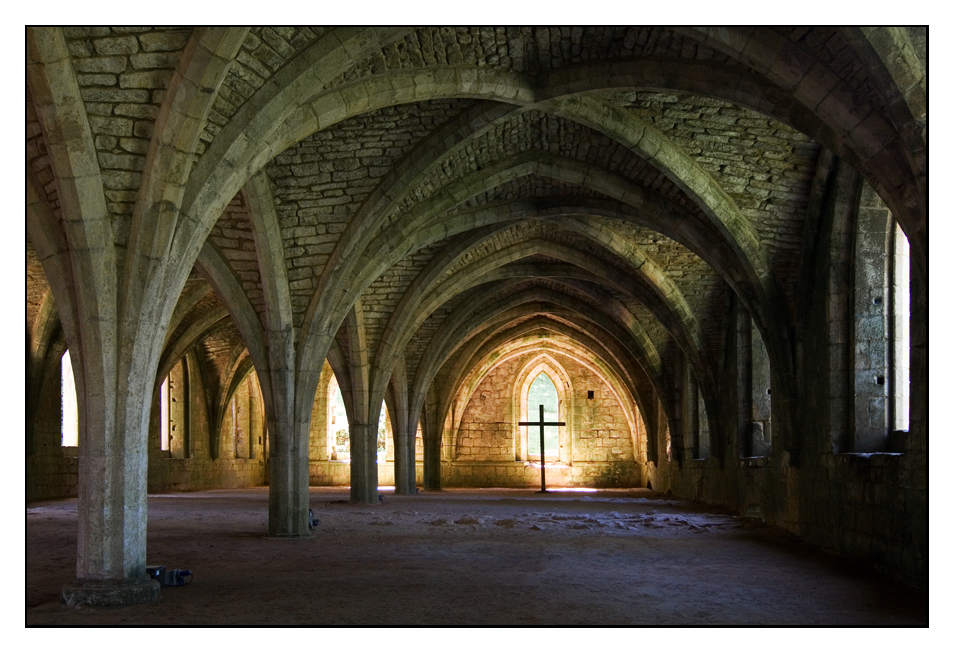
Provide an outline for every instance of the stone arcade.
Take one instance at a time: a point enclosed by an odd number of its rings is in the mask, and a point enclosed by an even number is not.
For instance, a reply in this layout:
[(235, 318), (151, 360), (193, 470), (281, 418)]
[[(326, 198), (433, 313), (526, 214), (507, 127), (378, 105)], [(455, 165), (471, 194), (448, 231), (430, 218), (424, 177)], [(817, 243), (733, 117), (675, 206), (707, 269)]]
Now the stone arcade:
[(926, 30), (911, 28), (407, 27), (27, 28), (27, 410), (27, 501), (79, 497), (75, 581), (62, 591), (71, 605), (156, 601), (159, 587), (146, 578), (146, 493), (268, 485), (268, 535), (289, 538), (308, 536), (309, 485), (348, 485), (353, 503), (377, 503), (381, 485), (403, 495), (452, 487), (539, 487), (539, 443), (521, 425), (547, 403), (547, 454), (547, 485), (594, 488), (647, 487), (756, 516), (815, 545), (857, 557), (914, 586), (927, 585), (927, 303)]

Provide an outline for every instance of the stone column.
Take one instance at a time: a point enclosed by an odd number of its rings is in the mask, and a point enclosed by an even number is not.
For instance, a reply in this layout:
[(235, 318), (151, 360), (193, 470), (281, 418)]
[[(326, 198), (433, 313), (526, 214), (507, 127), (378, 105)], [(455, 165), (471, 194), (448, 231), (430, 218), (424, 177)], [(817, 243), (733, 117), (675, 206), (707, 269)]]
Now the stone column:
[[(63, 588), (61, 598), (70, 607), (82, 605), (125, 605), (156, 602), (160, 594), (159, 584), (146, 575), (146, 555), (148, 440), (147, 431), (151, 383), (129, 388), (129, 394), (118, 401), (126, 411), (119, 410), (109, 399), (116, 399), (116, 393), (106, 395), (89, 393), (88, 384), (84, 383), (78, 390), (80, 417), (78, 499), (78, 525), (76, 582)], [(124, 414), (141, 418), (123, 420)], [(77, 384), (83, 383), (78, 374)]]
[(736, 449), (738, 457), (753, 457), (752, 408), (752, 326), (750, 317), (747, 311), (741, 306), (741, 302), (736, 302), (736, 344), (735, 348), (736, 392)]
[(412, 424), (409, 412), (409, 399), (404, 360), (401, 356), (395, 365), (391, 375), (392, 384), (389, 388), (389, 408), (393, 408), (391, 414), (394, 448), (394, 477), (396, 494), (416, 494), (415, 446), (416, 424)]
[(308, 518), (309, 497), (308, 484), (308, 423), (300, 423), (296, 424), (270, 419), (268, 425), (270, 441), (269, 446), (269, 508), (268, 535), (275, 537), (306, 537), (310, 535), (307, 522)]
[(351, 501), (361, 503), (378, 503), (377, 452), (376, 447), (377, 437), (377, 424), (372, 425), (356, 423), (350, 423), (351, 459), (350, 471), (351, 477)]
[(685, 413), (685, 433), (688, 459), (700, 458), (699, 392), (697, 382), (691, 366), (687, 365), (685, 374), (684, 399)]
[(424, 486), (425, 490), (441, 490), (441, 448), (440, 425), (432, 425), (429, 419), (424, 425)]
[(411, 434), (405, 420), (399, 419), (392, 421), (394, 440), (394, 462), (395, 494), (416, 494), (415, 471), (415, 434)]
[(286, 332), (272, 332), (270, 351), (274, 358), (272, 370), (262, 370), (259, 379), (268, 420), (269, 444), (269, 510), (268, 535), (276, 537), (309, 537), (308, 520), (309, 489), (308, 456), (309, 431), (313, 401), (310, 396), (296, 407), (295, 378), (291, 361), (290, 335)]
[(772, 452), (772, 433), (771, 368), (768, 353), (764, 342), (756, 326), (752, 323), (750, 342), (751, 347), (750, 360), (750, 395), (751, 419), (749, 444), (751, 456), (769, 456)]

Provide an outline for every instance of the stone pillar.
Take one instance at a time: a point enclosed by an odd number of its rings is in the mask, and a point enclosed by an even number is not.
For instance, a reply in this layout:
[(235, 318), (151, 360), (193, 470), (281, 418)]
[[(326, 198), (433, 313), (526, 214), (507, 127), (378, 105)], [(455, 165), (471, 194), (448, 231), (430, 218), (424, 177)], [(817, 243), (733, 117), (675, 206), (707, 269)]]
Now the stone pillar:
[(410, 433), (406, 421), (400, 418), (392, 421), (394, 445), (394, 466), (395, 494), (416, 494), (415, 469), (415, 439), (414, 434)]
[(749, 444), (751, 456), (769, 456), (772, 451), (772, 431), (771, 368), (768, 353), (764, 342), (757, 328), (753, 322), (751, 329), (750, 380), (751, 384), (750, 393), (751, 420)]
[(123, 402), (126, 412), (146, 416), (137, 421), (139, 427), (118, 428), (119, 411), (102, 396), (92, 397), (85, 387), (78, 387), (78, 397), (85, 396), (85, 401), (80, 400), (80, 432), (78, 452), (78, 525), (76, 582), (63, 588), (61, 598), (68, 606), (91, 605), (108, 606), (157, 602), (160, 595), (160, 585), (146, 575), (147, 480), (148, 458), (147, 449), (149, 404), (145, 385), (140, 388), (133, 388)]
[(736, 413), (737, 423), (736, 432), (737, 456), (742, 457), (747, 457), (755, 455), (752, 450), (752, 404), (751, 400), (752, 376), (752, 328), (751, 319), (747, 311), (741, 306), (741, 302), (736, 302), (736, 393), (737, 409)]
[(269, 442), (269, 508), (268, 535), (275, 537), (309, 537), (308, 520), (309, 494), (308, 489), (308, 423), (293, 424), (289, 421), (280, 421), (273, 419), (268, 421)]
[(351, 501), (361, 503), (378, 503), (377, 452), (376, 444), (377, 440), (377, 424), (372, 425), (355, 423), (350, 423), (351, 458), (350, 470), (351, 480)]
[(698, 419), (698, 444), (697, 457), (701, 459), (707, 459), (710, 455), (710, 431), (708, 415), (704, 399), (697, 385), (697, 398), (696, 403)]
[(691, 367), (687, 365), (684, 391), (685, 419), (685, 429), (687, 441), (688, 458), (700, 459), (699, 414), (699, 393), (697, 381)]
[(424, 425), (424, 490), (441, 490), (441, 448), (440, 425), (433, 425), (429, 419)]

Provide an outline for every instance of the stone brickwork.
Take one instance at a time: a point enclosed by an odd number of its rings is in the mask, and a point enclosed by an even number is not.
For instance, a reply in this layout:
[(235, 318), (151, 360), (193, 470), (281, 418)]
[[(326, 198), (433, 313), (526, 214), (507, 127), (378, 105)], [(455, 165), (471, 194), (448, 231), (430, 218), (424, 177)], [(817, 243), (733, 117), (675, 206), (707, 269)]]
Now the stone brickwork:
[(330, 393), (333, 375), (331, 367), (326, 360), (322, 368), (321, 376), (314, 400), (309, 431), (309, 458), (311, 462), (329, 460), (331, 453), (329, 441), (329, 421), (331, 417), (329, 409)]
[(47, 139), (38, 119), (30, 90), (28, 85), (27, 90), (26, 115), (26, 158), (29, 171), (34, 177), (46, 196), (46, 200), (50, 210), (61, 220), (59, 199), (57, 193)]
[[(375, 503), (378, 482), (412, 495), (416, 484), (534, 487), (538, 479), (519, 420), (530, 415), (521, 401), (522, 363), (539, 353), (560, 383), (562, 429), (550, 483), (596, 487), (651, 483), (654, 489), (717, 503), (923, 580), (926, 568), (927, 171), (926, 32), (922, 29), (850, 27), (99, 27), (26, 29), (27, 325), (27, 497), (81, 494), (77, 580), (108, 579), (121, 588), (145, 565), (146, 529), (122, 521), (146, 507), (146, 492), (271, 483), (268, 528), (271, 535), (305, 536), (308, 484), (350, 484), (353, 501)], [(424, 426), (413, 456), (389, 440), (376, 470), (373, 447), (354, 446), (354, 467), (329, 455), (327, 359), (351, 385), (355, 414), (375, 413), (385, 398)], [(85, 435), (77, 452), (59, 444), (59, 363), (67, 338), (80, 367)], [(171, 375), (173, 444), (160, 447), (156, 389)], [(355, 443), (369, 444), (375, 428), (354, 423)]]
[(853, 300), (854, 331), (852, 341), (854, 345), (851, 355), (853, 371), (852, 385), (854, 398), (852, 450), (858, 452), (888, 451), (889, 379), (889, 316), (890, 298), (887, 292), (890, 280), (891, 251), (890, 247), (892, 223), (889, 212), (867, 184), (862, 192), (856, 227)]
[[(622, 144), (606, 135), (559, 117), (530, 111), (508, 116), (449, 155), (434, 172), (424, 187), (412, 188), (399, 207), (398, 214), (409, 211), (415, 205), (443, 188), (501, 160), (514, 157), (526, 151), (546, 153), (556, 161), (563, 157), (583, 162), (616, 174), (694, 213), (700, 210), (685, 197), (683, 191), (648, 162), (634, 154)], [(505, 186), (469, 200), (468, 206), (479, 206), (479, 198), (485, 197), (489, 201), (519, 196), (511, 192)], [(592, 196), (596, 194), (578, 188), (571, 195)], [(535, 180), (533, 185), (546, 184), (546, 180)], [(554, 197), (537, 192), (530, 194), (545, 197)]]
[(379, 111), (344, 122), (333, 129), (315, 134), (277, 156), (267, 168), (282, 237), (293, 308), (298, 322), (310, 302), (323, 269), (348, 219), (395, 162), (433, 129), (467, 105), (463, 101), (435, 102), (427, 107), (397, 107)]
[(245, 294), (258, 314), (263, 326), (266, 326), (265, 302), (255, 241), (248, 208), (243, 195), (239, 194), (229, 204), (209, 235), (209, 240), (217, 246), (239, 281)]
[(255, 375), (251, 374), (239, 387), (234, 395), (236, 407), (234, 422), (232, 411), (227, 409), (217, 439), (218, 456), (213, 458), (208, 426), (209, 416), (201, 391), (191, 391), (187, 423), (188, 450), (183, 458), (174, 457), (173, 451), (160, 451), (158, 424), (158, 401), (153, 412), (149, 468), (149, 492), (186, 491), (224, 487), (235, 488), (265, 485), (267, 451), (263, 409)]
[[(525, 462), (452, 462), (442, 465), (442, 485), (448, 487), (503, 487), (540, 488), (540, 474), (539, 463)], [(547, 487), (563, 487), (600, 488), (615, 487), (638, 487), (644, 485), (643, 464), (632, 461), (612, 463), (575, 463), (571, 466), (558, 463), (547, 463), (546, 472)]]
[[(250, 378), (239, 387), (238, 400), (244, 404), (248, 436), (251, 440), (252, 458), (236, 458), (234, 444), (229, 438), (232, 432), (231, 416), (223, 424), (221, 435), (226, 446), (220, 445), (220, 458), (213, 459), (210, 452), (207, 409), (201, 393), (190, 393), (188, 428), (189, 451), (182, 457), (173, 457), (173, 451), (160, 451), (158, 392), (151, 422), (148, 492), (186, 491), (224, 487), (247, 487), (265, 484), (266, 470), (261, 404), (254, 388), (254, 378)], [(42, 393), (35, 434), (35, 452), (27, 457), (27, 496), (29, 501), (61, 497), (77, 496), (78, 463), (77, 447), (60, 447), (60, 429), (61, 411), (59, 373), (49, 379)]]
[[(519, 410), (521, 398), (514, 398), (514, 388), (518, 375), (539, 354), (532, 352), (510, 359), (492, 368), (475, 389), (461, 417), (454, 441), (450, 445), (452, 466), (442, 467), (448, 471), (442, 478), (449, 486), (466, 484), (466, 479), (487, 486), (528, 486), (539, 482), (539, 472), (521, 462), (501, 466), (490, 464), (500, 462), (514, 463), (520, 452), (519, 434), (513, 429), (516, 421), (537, 419), (536, 411), (530, 416), (522, 414), (514, 418), (514, 406)], [(572, 454), (569, 463), (557, 468), (552, 479), (548, 468), (548, 482), (557, 485), (564, 483), (576, 486), (599, 483), (609, 486), (624, 485), (639, 476), (631, 430), (618, 398), (608, 384), (589, 368), (569, 357), (552, 351), (553, 357), (568, 374), (573, 393), (567, 398), (572, 408), (566, 420)], [(472, 462), (475, 471), (465, 471)], [(530, 429), (533, 437), (538, 437), (536, 429)]]
[(519, 451), (513, 424), (513, 386), (517, 374), (531, 355), (511, 360), (492, 369), (476, 389), (463, 413), (454, 444), (454, 460), (459, 461), (515, 461), (515, 451)]
[(390, 70), (439, 65), (466, 65), (485, 66), (535, 75), (573, 64), (610, 59), (626, 59), (643, 56), (682, 57), (691, 60), (726, 62), (725, 56), (687, 36), (656, 27), (578, 27), (428, 27), (420, 29), (346, 72), (335, 84)]
[(401, 300), (409, 286), (428, 263), (446, 245), (446, 241), (439, 241), (418, 251), (398, 262), (371, 284), (362, 295), (367, 343), (376, 351), (384, 331), (397, 303)]
[[(577, 412), (574, 419), (575, 429), (573, 440), (573, 461), (615, 463), (636, 460), (632, 434), (618, 397), (606, 383), (590, 369), (571, 359), (556, 355), (557, 359), (569, 373), (574, 389), (573, 405)], [(594, 396), (591, 400), (587, 394), (592, 391)]]
[(253, 27), (249, 31), (218, 92), (200, 138), (198, 153), (203, 154), (214, 138), (245, 103), (265, 82), (291, 58), (316, 40), (325, 30), (321, 27)]
[(230, 322), (206, 336), (198, 348), (198, 358), (205, 371), (204, 376), (210, 392), (217, 393), (223, 390), (227, 374), (237, 363), (240, 356), (247, 357), (240, 333), (236, 326)]
[(773, 264), (780, 278), (793, 280), (785, 289), (792, 295), (799, 262), (799, 253), (803, 237), (803, 220), (820, 148), (807, 136), (762, 114), (715, 99), (684, 95), (642, 92), (621, 95), (617, 101), (643, 119), (649, 121), (718, 181), (759, 233), (760, 239), (772, 256)]
[[(346, 486), (351, 484), (350, 463), (346, 462), (318, 461), (311, 460), (309, 464), (309, 485), (314, 486)], [(394, 462), (378, 463), (378, 480), (379, 486), (393, 486), (395, 482), (394, 477)], [(417, 486), (423, 484), (423, 462), (417, 462), (416, 467), (416, 475), (415, 482)]]
[[(331, 366), (325, 361), (313, 405), (312, 417), (309, 432), (309, 484), (315, 486), (339, 486), (351, 484), (350, 462), (345, 460), (331, 460), (331, 440), (329, 435), (330, 419), (329, 405), (333, 376)], [(383, 460), (379, 455), (378, 472), (379, 485), (394, 485), (394, 448), (393, 433), (389, 416), (386, 416), (385, 454)], [(415, 456), (417, 463), (417, 484), (423, 483), (423, 434), (418, 427), (415, 443)]]
[(86, 108), (106, 191), (107, 204), (110, 214), (128, 216), (132, 214), (154, 125), (171, 78), (180, 56), (192, 32), (192, 28), (169, 28), (69, 27), (64, 29), (76, 76)]
[[(892, 454), (828, 454), (810, 465), (797, 468), (777, 459), (764, 458), (739, 461), (730, 468), (720, 469), (716, 460), (690, 461), (681, 465), (648, 466), (648, 476), (653, 488), (662, 491), (670, 489), (678, 496), (697, 499), (731, 508), (741, 515), (748, 514), (758, 520), (777, 525), (819, 545), (865, 557), (911, 583), (919, 584), (927, 561), (923, 553), (927, 532), (925, 503), (927, 495), (926, 475), (916, 456)], [(913, 529), (911, 524), (924, 524)]]
[[(78, 485), (78, 468), (77, 447), (61, 447), (62, 406), (60, 392), (60, 365), (55, 365), (55, 373), (47, 378), (39, 394), (37, 413), (34, 423), (34, 435), (33, 450), (26, 458), (26, 493), (28, 501), (64, 497), (76, 496)], [(54, 354), (62, 356), (62, 349), (58, 348)]]
[(869, 74), (863, 61), (852, 49), (848, 39), (834, 27), (824, 26), (815, 26), (811, 28), (798, 27), (774, 29), (785, 36), (792, 42), (810, 52), (834, 74), (852, 86), (853, 90), (874, 108), (883, 110), (885, 102), (884, 94), (878, 91)]
[(28, 239), (26, 259), (27, 267), (27, 312), (26, 316), (28, 335), (32, 336), (37, 327), (36, 321), (41, 306), (49, 291), (49, 286), (43, 271), (42, 265), (37, 256), (33, 246)]

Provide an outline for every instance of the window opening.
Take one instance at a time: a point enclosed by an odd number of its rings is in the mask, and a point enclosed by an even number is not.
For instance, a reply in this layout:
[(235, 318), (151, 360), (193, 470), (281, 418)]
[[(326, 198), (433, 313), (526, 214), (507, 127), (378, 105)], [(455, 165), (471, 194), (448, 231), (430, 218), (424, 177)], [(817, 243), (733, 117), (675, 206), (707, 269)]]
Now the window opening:
[(386, 460), (386, 452), (387, 448), (388, 432), (390, 424), (385, 403), (382, 402), (379, 419), (377, 438), (377, 463), (384, 463)]
[(160, 386), (159, 397), (159, 420), (160, 450), (169, 452), (172, 458), (185, 458), (189, 456), (188, 445), (188, 390), (186, 366), (185, 360), (180, 360), (173, 367)]
[(890, 323), (893, 366), (893, 390), (892, 394), (893, 424), (893, 431), (909, 431), (910, 405), (910, 260), (909, 241), (898, 223), (894, 224), (894, 248), (892, 265), (893, 281), (891, 288), (892, 318)]
[(331, 461), (350, 461), (350, 436), (348, 420), (342, 394), (336, 379), (332, 376), (331, 389), (329, 396), (329, 438), (331, 442)]
[(160, 450), (164, 451), (168, 451), (170, 441), (169, 437), (170, 433), (169, 428), (169, 380), (167, 376), (163, 381), (160, 390)]
[(61, 358), (61, 393), (62, 413), (61, 436), (61, 445), (65, 447), (72, 446), (78, 446), (78, 407), (74, 376), (68, 349)]
[[(541, 372), (532, 383), (528, 391), (527, 404), (528, 421), (534, 421), (539, 419), (539, 405), (544, 404), (544, 421), (559, 421), (557, 390), (553, 382), (545, 372)], [(544, 431), (544, 441), (547, 457), (558, 458), (559, 436), (559, 426), (545, 426)], [(525, 427), (527, 436), (528, 452), (531, 457), (540, 455), (539, 427)]]

